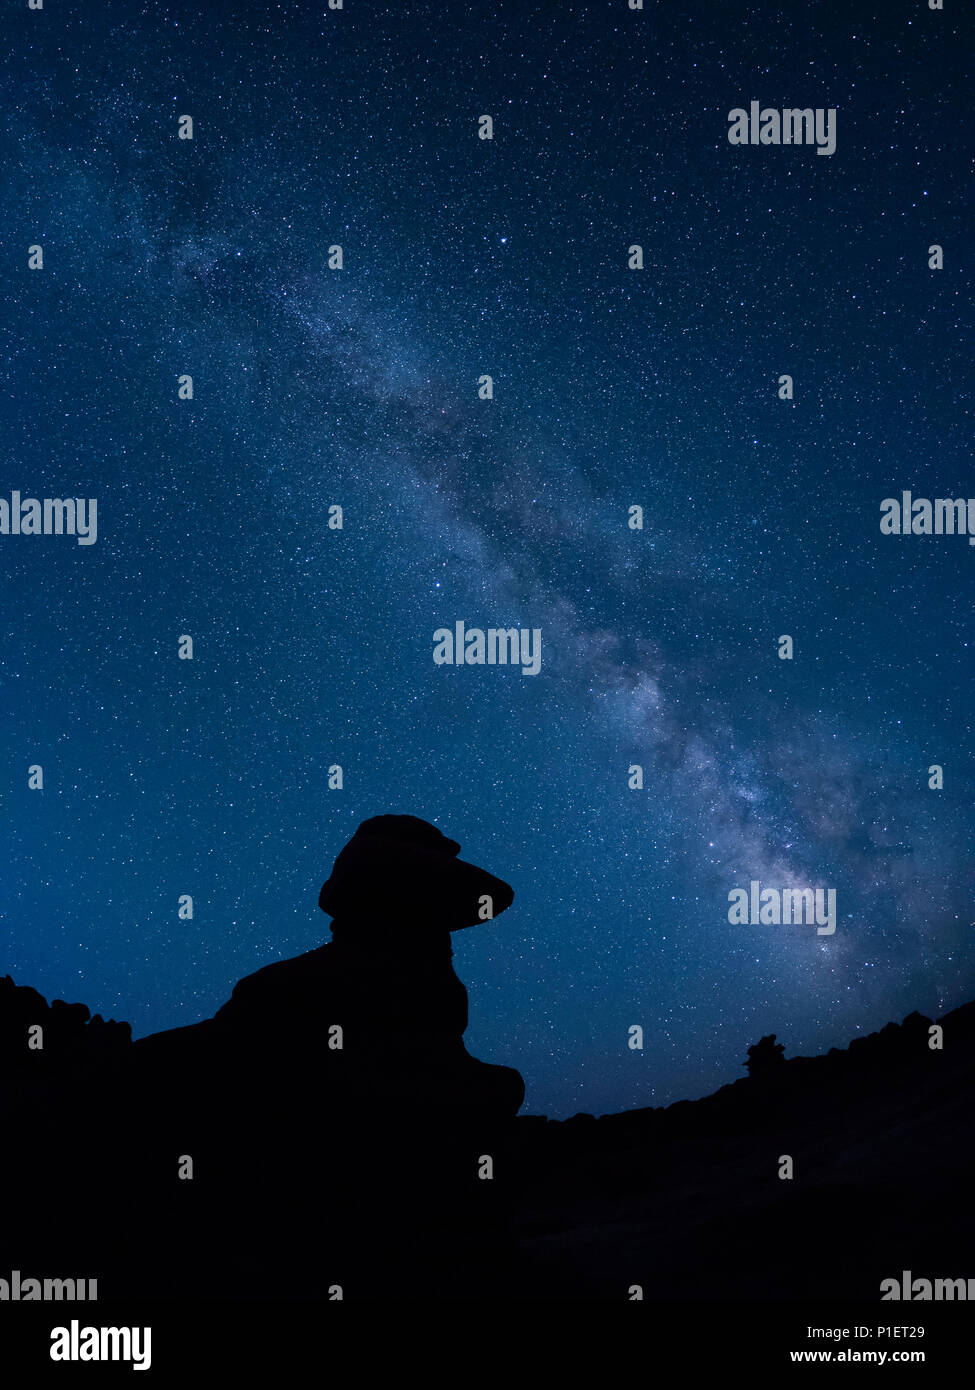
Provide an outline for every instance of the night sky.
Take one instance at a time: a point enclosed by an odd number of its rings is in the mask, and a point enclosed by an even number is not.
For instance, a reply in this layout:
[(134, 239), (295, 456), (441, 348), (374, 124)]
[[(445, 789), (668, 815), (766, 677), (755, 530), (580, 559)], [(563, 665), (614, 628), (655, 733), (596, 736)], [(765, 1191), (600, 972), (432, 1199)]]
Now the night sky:
[[(822, 1052), (913, 1010), (937, 1015), (974, 996), (972, 677), (975, 551), (962, 536), (881, 535), (880, 504), (887, 497), (975, 497), (966, 405), (971, 386), (965, 202), (966, 28), (961, 0), (779, 4), (473, 3), (128, 4), (21, 3), (5, 9), (1, 496), (97, 498), (98, 540), (0, 534), (1, 974), (132, 1024), (136, 1036), (211, 1016), (242, 975), (329, 939), (316, 897), (338, 851), (364, 817), (402, 811), (431, 820), (516, 890), (507, 914), (454, 938), (455, 966), (471, 992), (470, 1052), (524, 1073), (529, 1114), (598, 1113), (698, 1096), (741, 1075), (747, 1045), (774, 1031), (788, 1054)], [(542, 670), (433, 664), (433, 632), (456, 623), (542, 630)], [(837, 928), (729, 923), (728, 892), (750, 884), (835, 888)], [(836, 108), (836, 148), (731, 145), (729, 111), (761, 107)], [(193, 895), (194, 919), (178, 920), (178, 895)], [(794, 660), (778, 659), (780, 635), (794, 637)]]

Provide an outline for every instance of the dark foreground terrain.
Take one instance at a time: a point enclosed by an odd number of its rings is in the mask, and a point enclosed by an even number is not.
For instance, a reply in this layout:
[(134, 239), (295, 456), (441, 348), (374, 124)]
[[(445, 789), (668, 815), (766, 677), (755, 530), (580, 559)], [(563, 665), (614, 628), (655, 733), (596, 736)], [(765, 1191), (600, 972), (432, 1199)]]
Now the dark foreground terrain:
[[(219, 1057), (203, 1025), (133, 1042), (128, 1025), (92, 1019), (84, 1005), (53, 1004), (7, 977), (0, 980), (0, 1120), (2, 1124), (0, 1276), (98, 1278), (98, 1299), (127, 1296), (277, 1298), (379, 1298), (622, 1299), (717, 1299), (880, 1298), (880, 1280), (908, 1271), (928, 1279), (975, 1277), (972, 1183), (975, 1002), (940, 1018), (941, 1037), (917, 1014), (822, 1057), (784, 1060), (771, 1046), (756, 1057), (751, 1074), (696, 1102), (558, 1122), (473, 1112), (465, 1124), (439, 1122), (436, 1104), (436, 1058), (419, 1058), (367, 1086), (356, 1072), (323, 1076), (283, 1062), (283, 1054)], [(43, 1049), (28, 1043), (35, 1026), (43, 1027)], [(779, 1177), (786, 1155), (792, 1159), (792, 1178)], [(485, 1155), (493, 1161), (494, 1178), (485, 1179)]]

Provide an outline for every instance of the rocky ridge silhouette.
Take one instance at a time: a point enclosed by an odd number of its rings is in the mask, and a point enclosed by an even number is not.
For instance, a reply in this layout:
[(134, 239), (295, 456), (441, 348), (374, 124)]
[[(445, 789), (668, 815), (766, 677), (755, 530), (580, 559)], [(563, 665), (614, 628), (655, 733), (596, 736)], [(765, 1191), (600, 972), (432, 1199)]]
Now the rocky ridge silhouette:
[[(470, 1152), (429, 1112), (404, 1143), (403, 1114), (370, 1114), (347, 1161), (322, 1153), (319, 1121), (287, 1125), (279, 1148), (267, 1142), (281, 1111), (262, 1115), (247, 1084), (220, 1105), (221, 1123), (240, 1104), (225, 1165), (247, 1134), (267, 1180), (256, 1187), (250, 1158), (240, 1181), (221, 1171), (218, 1182), (176, 1183), (170, 1125), (181, 1126), (190, 1152), (201, 1117), (185, 1087), (199, 1027), (181, 1030), (180, 1048), (164, 1048), (172, 1075), (154, 1059), (151, 1112), (139, 1050), (159, 1048), (160, 1034), (133, 1043), (129, 1025), (90, 1017), (87, 1006), (53, 1001), (0, 977), (0, 1104), (4, 1118), (3, 1191), (8, 1194), (5, 1251), (9, 1268), (100, 1278), (101, 1296), (135, 1292), (172, 1297), (325, 1297), (336, 1282), (364, 1297), (574, 1299), (678, 1298), (879, 1297), (879, 1281), (907, 1269), (933, 1277), (969, 1277), (974, 1229), (970, 1196), (975, 1071), (975, 1000), (939, 1018), (943, 1046), (930, 1047), (932, 1021), (916, 1013), (822, 1056), (790, 1058), (741, 1078), (698, 1100), (562, 1121), (523, 1116), (492, 1140), (508, 1210), (474, 1201), (487, 1186), (471, 1179)], [(43, 1051), (28, 1048), (27, 1031), (39, 1023), (46, 1030)], [(378, 1195), (382, 1224), (358, 1225)], [(785, 1154), (793, 1161), (794, 1177), (778, 1176)]]

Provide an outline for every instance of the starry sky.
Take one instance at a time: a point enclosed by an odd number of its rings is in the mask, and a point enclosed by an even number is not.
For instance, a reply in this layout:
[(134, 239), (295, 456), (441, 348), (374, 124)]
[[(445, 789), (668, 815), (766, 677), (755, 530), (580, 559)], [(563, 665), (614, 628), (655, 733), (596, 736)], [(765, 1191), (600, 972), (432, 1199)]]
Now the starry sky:
[[(209, 1017), (243, 974), (328, 939), (316, 896), (336, 854), (362, 818), (387, 811), (423, 815), (516, 889), (507, 914), (454, 938), (456, 968), (472, 996), (468, 1050), (526, 1076), (526, 1112), (557, 1117), (691, 1099), (741, 1075), (747, 1045), (774, 1031), (790, 1055), (820, 1052), (917, 1009), (936, 1015), (975, 996), (972, 719), (973, 551), (962, 538), (880, 535), (884, 497), (975, 497), (966, 409), (971, 326), (965, 246), (965, 28), (961, 0), (720, 5), (516, 0), (433, 3), (77, 5), (46, 0), (43, 12), (9, 8), (3, 59), (1, 495), (97, 497), (98, 541), (0, 535), (1, 974), (132, 1023), (135, 1036)], [(432, 633), (455, 623), (542, 629), (542, 670), (434, 665)], [(751, 882), (836, 889), (838, 928), (730, 925), (727, 894)], [(750, 104), (837, 109), (837, 149), (731, 146), (727, 113)], [(194, 919), (178, 920), (178, 895), (193, 895)], [(928, 789), (929, 765), (944, 766), (944, 790)], [(44, 270), (27, 269), (31, 244), (44, 246)], [(181, 634), (194, 637), (194, 660), (176, 658)], [(944, 270), (928, 269), (930, 244), (944, 246)], [(27, 789), (31, 764), (44, 767), (44, 790)], [(629, 506), (644, 507), (644, 531), (627, 527)], [(478, 139), (480, 115), (494, 116), (494, 140)], [(777, 658), (780, 634), (795, 640), (793, 661)], [(176, 138), (181, 115), (193, 115), (193, 141)], [(176, 398), (181, 374), (193, 375), (193, 400)], [(630, 245), (644, 247), (644, 269), (627, 269)], [(794, 400), (778, 399), (781, 374), (794, 376)]]

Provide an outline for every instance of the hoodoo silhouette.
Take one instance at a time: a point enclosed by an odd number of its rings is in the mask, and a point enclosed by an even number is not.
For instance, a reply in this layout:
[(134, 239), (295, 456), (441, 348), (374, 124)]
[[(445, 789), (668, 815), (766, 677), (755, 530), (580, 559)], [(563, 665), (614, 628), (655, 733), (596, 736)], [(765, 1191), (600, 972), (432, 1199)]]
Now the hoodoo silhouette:
[(477, 925), (507, 909), (514, 891), (500, 879), (457, 858), (461, 846), (416, 817), (387, 815), (365, 821), (341, 853), (319, 896), (319, 907), (333, 917), (332, 942), (294, 959), (273, 964), (242, 980), (213, 1020), (214, 1031), (231, 1050), (257, 1049), (256, 1064), (277, 1054), (282, 1043), (293, 1062), (327, 1069), (354, 1100), (356, 1094), (419, 1113), (514, 1117), (524, 1098), (524, 1082), (515, 1070), (479, 1063), (467, 1053), (462, 1040), (468, 1023), (468, 993), (453, 969), (450, 933)]
[[(273, 963), (240, 981), (215, 1018), (132, 1041), (129, 1026), (91, 1019), (85, 1005), (47, 1004), (36, 991), (0, 980), (0, 1101), (8, 1133), (19, 1128), (32, 1153), (29, 1161), (8, 1148), (0, 1177), (23, 1198), (7, 1221), (8, 1247), (20, 1260), (78, 1269), (101, 1280), (102, 1297), (121, 1292), (170, 1297), (273, 1296), (327, 1297), (338, 1285), (346, 1296), (472, 1297), (497, 1283), (507, 1258), (503, 1151), (525, 1092), (521, 1076), (511, 1068), (480, 1063), (464, 1047), (468, 999), (452, 964), (451, 933), (488, 922), (512, 904), (513, 890), (504, 881), (458, 858), (460, 846), (429, 823), (405, 814), (365, 820), (338, 856), (318, 903), (333, 918), (331, 942), (291, 960)], [(37, 1212), (50, 1215), (44, 1232), (37, 1230)]]
[[(498, 1178), (492, 1173), (510, 1125), (524, 1098), (524, 1081), (514, 1069), (480, 1063), (464, 1047), (469, 998), (452, 965), (451, 933), (488, 921), (510, 906), (514, 892), (504, 881), (458, 858), (460, 846), (432, 825), (410, 815), (384, 815), (364, 821), (339, 855), (319, 897), (319, 907), (333, 918), (332, 941), (293, 959), (276, 962), (241, 980), (212, 1020), (141, 1039), (134, 1047), (141, 1083), (154, 1096), (157, 1121), (145, 1158), (166, 1151), (170, 1164), (176, 1136), (194, 1159), (195, 1194), (222, 1268), (212, 1274), (226, 1284), (228, 1256), (237, 1283), (258, 1280), (270, 1260), (294, 1263), (294, 1231), (301, 1228), (309, 1238), (299, 1277), (306, 1287), (347, 1283), (379, 1293), (399, 1277), (457, 1287), (459, 1238), (464, 1242), (472, 1279), (487, 1278), (503, 1248)], [(158, 1175), (166, 1232), (179, 1229), (179, 1201), (168, 1175)], [(254, 1205), (253, 1191), (270, 1187), (276, 1195), (265, 1222)]]

